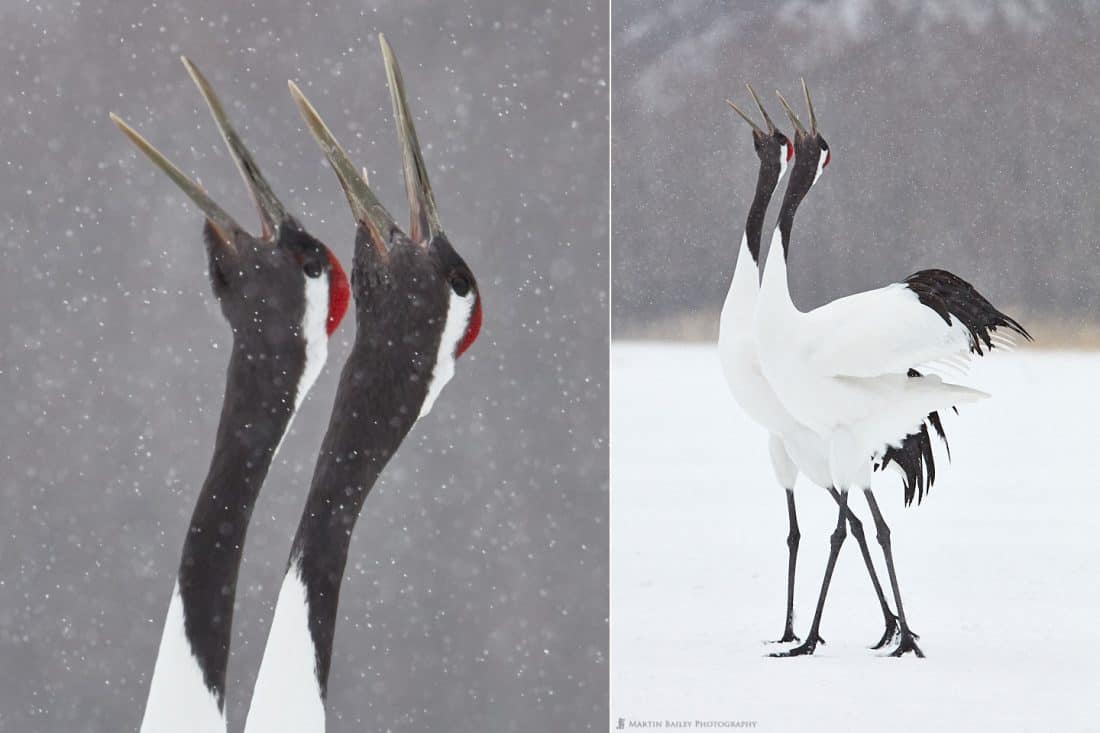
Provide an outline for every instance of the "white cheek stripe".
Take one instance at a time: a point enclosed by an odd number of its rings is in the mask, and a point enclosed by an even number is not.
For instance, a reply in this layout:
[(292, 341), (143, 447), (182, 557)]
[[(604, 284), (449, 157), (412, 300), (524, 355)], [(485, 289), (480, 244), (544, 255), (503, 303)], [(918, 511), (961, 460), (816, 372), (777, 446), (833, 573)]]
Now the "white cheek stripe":
[(813, 184), (816, 184), (817, 181), (822, 174), (825, 166), (825, 162), (829, 155), (828, 151), (822, 150), (819, 158)]
[(471, 291), (463, 298), (450, 289), (448, 309), (444, 328), (440, 341), (439, 350), (428, 387), (427, 394), (418, 418), (428, 414), (442, 390), (455, 373), (455, 352), (466, 331), (474, 305), (476, 295)]
[(291, 421), (318, 377), (327, 359), (327, 349), (328, 343), (327, 324), (329, 301), (329, 283), (327, 277), (310, 278), (305, 276), (305, 309), (300, 328), (300, 332), (305, 343), (305, 363), (294, 397), (294, 410), (273, 455), (277, 455), (284, 439), (289, 432)]
[(321, 371), (327, 358), (328, 335), (326, 331), (329, 305), (329, 283), (327, 275), (315, 278), (306, 277), (305, 288), (306, 307), (301, 326), (301, 332), (306, 344), (306, 356), (305, 365), (295, 397), (295, 411), (299, 407), (304, 398), (315, 382)]

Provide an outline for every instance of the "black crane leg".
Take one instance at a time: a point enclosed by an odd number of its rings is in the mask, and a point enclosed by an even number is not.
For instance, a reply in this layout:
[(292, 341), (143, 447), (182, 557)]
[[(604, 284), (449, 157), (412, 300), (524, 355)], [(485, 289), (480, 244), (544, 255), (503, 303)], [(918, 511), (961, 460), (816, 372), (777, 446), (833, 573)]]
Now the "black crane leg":
[(878, 540), (883, 550), (891, 582), (900, 625), (900, 638), (898, 646), (889, 656), (899, 657), (908, 652), (912, 652), (918, 657), (924, 658), (924, 654), (915, 641), (919, 636), (912, 632), (907, 622), (900, 594), (892, 553), (890, 537), (890, 531), (880, 511), (872, 491), (868, 488), (864, 490), (865, 496), (874, 518), (876, 525)]
[[(872, 583), (884, 617), (885, 630), (879, 641), (870, 648), (874, 649), (881, 648), (894, 639), (898, 632), (898, 619), (890, 608), (877, 575), (863, 529), (862, 523), (845, 503), (844, 508), (850, 529), (858, 544)], [(830, 494), (840, 505), (840, 494), (834, 487), (827, 487)]]
[(800, 537), (797, 519), (793, 489), (787, 488), (786, 492), (789, 522), (789, 533), (787, 539), (787, 544), (789, 552), (788, 565), (786, 613), (785, 626), (783, 636), (774, 643), (784, 643), (801, 641), (793, 632), (793, 610), (796, 560)]
[(821, 640), (819, 634), (820, 624), (828, 589), (840, 549), (846, 536), (846, 528), (847, 491), (840, 491), (838, 501), (839, 507), (837, 525), (830, 539), (830, 553), (814, 617), (810, 631), (805, 642), (799, 646), (789, 650), (772, 654), (773, 657), (788, 657), (812, 654)]

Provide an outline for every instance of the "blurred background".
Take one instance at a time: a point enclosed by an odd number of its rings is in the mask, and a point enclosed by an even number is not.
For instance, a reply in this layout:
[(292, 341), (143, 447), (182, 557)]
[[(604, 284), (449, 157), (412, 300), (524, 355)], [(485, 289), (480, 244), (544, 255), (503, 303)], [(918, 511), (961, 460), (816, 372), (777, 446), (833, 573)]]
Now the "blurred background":
[[(772, 90), (779, 88), (801, 114), (800, 75), (806, 78), (833, 158), (827, 172), (800, 209), (791, 258), (792, 294), (803, 310), (844, 295), (893, 282), (925, 267), (943, 267), (961, 275), (1035, 334), (1039, 346), (1100, 344), (1100, 253), (1095, 234), (1100, 228), (1100, 46), (1100, 4), (1035, 0), (846, 0), (755, 2), (617, 0), (613, 5), (614, 85), (613, 89), (613, 336), (714, 340), (758, 169), (749, 129), (722, 101), (727, 98), (753, 110), (744, 82), (753, 82), (773, 118), (792, 133)], [(763, 247), (767, 250), (785, 179), (767, 218)]]
[[(606, 3), (420, 2), (141, 2), (90, 3), (41, 1), (0, 7), (0, 63), (6, 71), (0, 119), (2, 215), (0, 297), (6, 316), (0, 371), (0, 731), (121, 731), (138, 727), (188, 517), (209, 461), (231, 337), (208, 286), (199, 212), (108, 121), (115, 110), (200, 181), (242, 223), (259, 228), (252, 205), (196, 89), (177, 58), (186, 52), (210, 79), (283, 202), (349, 266), (354, 228), (345, 200), (287, 93), (286, 79), (297, 80), (399, 219), (406, 212), (399, 155), (376, 32), (385, 31), (400, 58), (445, 227), (479, 279), (486, 311), (482, 334), (428, 418), (419, 423), (367, 501), (354, 540), (341, 602), (330, 688), (330, 731), (580, 731), (604, 725), (607, 713), (607, 611), (608, 11)], [(335, 334), (327, 367), (294, 422), (256, 506), (240, 580), (227, 704), (231, 731), (241, 727), (285, 564), (354, 324), (348, 319)]]

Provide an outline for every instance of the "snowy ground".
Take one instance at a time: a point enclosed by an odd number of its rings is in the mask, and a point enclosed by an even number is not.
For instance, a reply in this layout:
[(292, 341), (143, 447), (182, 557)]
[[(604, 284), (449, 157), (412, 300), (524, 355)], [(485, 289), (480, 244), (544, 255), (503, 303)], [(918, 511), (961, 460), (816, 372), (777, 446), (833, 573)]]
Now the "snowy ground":
[[(828, 642), (814, 657), (770, 659), (762, 640), (778, 638), (782, 630), (787, 550), (785, 501), (770, 472), (763, 433), (743, 416), (725, 390), (714, 347), (618, 343), (612, 348), (612, 720), (754, 720), (759, 731), (1095, 731), (1100, 649), (1096, 619), (1100, 538), (1095, 460), (1098, 433), (1100, 354), (1031, 351), (997, 356), (977, 365), (968, 382), (995, 395), (946, 423), (955, 460), (940, 462), (941, 478), (922, 506), (903, 509), (899, 480), (889, 475), (876, 484), (878, 500), (893, 529), (894, 548), (906, 612), (928, 658), (887, 659), (865, 648), (882, 633), (881, 616), (854, 541), (849, 537), (840, 556), (821, 630)], [(801, 483), (797, 495), (802, 535), (796, 596), (796, 633), (803, 637), (811, 620), (836, 509), (823, 490)], [(861, 496), (852, 505), (871, 524)], [(872, 553), (881, 559), (871, 531)]]

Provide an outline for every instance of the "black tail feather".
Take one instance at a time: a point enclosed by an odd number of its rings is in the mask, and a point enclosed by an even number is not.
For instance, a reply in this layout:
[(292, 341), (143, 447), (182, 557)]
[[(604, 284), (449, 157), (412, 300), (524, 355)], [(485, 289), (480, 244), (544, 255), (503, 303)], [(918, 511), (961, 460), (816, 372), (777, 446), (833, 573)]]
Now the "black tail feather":
[[(929, 492), (936, 478), (935, 462), (929, 425), (946, 447), (950, 461), (950, 447), (938, 412), (931, 412), (917, 431), (908, 435), (903, 439), (898, 447), (888, 446), (883, 454), (881, 464), (878, 468), (884, 469), (893, 461), (901, 471), (903, 476), (904, 504), (909, 507), (915, 497), (919, 506), (925, 494)], [(908, 369), (908, 377), (913, 378), (923, 376), (915, 369)]]
[[(1006, 328), (1030, 342), (1033, 338), (1022, 325), (1012, 318), (998, 310), (970, 284), (948, 271), (932, 269), (920, 271), (906, 278), (905, 284), (915, 293), (922, 304), (936, 312), (950, 326), (956, 317), (968, 331), (971, 352), (983, 355), (994, 348), (993, 335), (999, 328)], [(907, 435), (897, 447), (888, 446), (882, 455), (881, 465), (875, 468), (884, 468), (892, 462), (902, 471), (905, 506), (910, 506), (915, 497), (919, 505), (934, 483), (936, 477), (935, 462), (929, 425), (945, 446), (950, 461), (950, 447), (939, 414), (933, 411), (914, 433)], [(922, 376), (916, 369), (910, 369), (907, 376), (914, 378)]]
[[(948, 441), (940, 418), (937, 412), (933, 412), (928, 416), (928, 420), (942, 442), (947, 452), (948, 459), (950, 460), (951, 458), (950, 446)], [(953, 407), (953, 408), (957, 412), (957, 408)]]
[(956, 317), (968, 330), (970, 337), (970, 350), (980, 356), (994, 348), (992, 334), (999, 328), (1007, 328), (1031, 342), (1032, 337), (1020, 323), (998, 310), (968, 282), (945, 270), (931, 269), (920, 271), (906, 278), (905, 283), (918, 297), (921, 303), (941, 316), (949, 326), (953, 323), (952, 317)]

